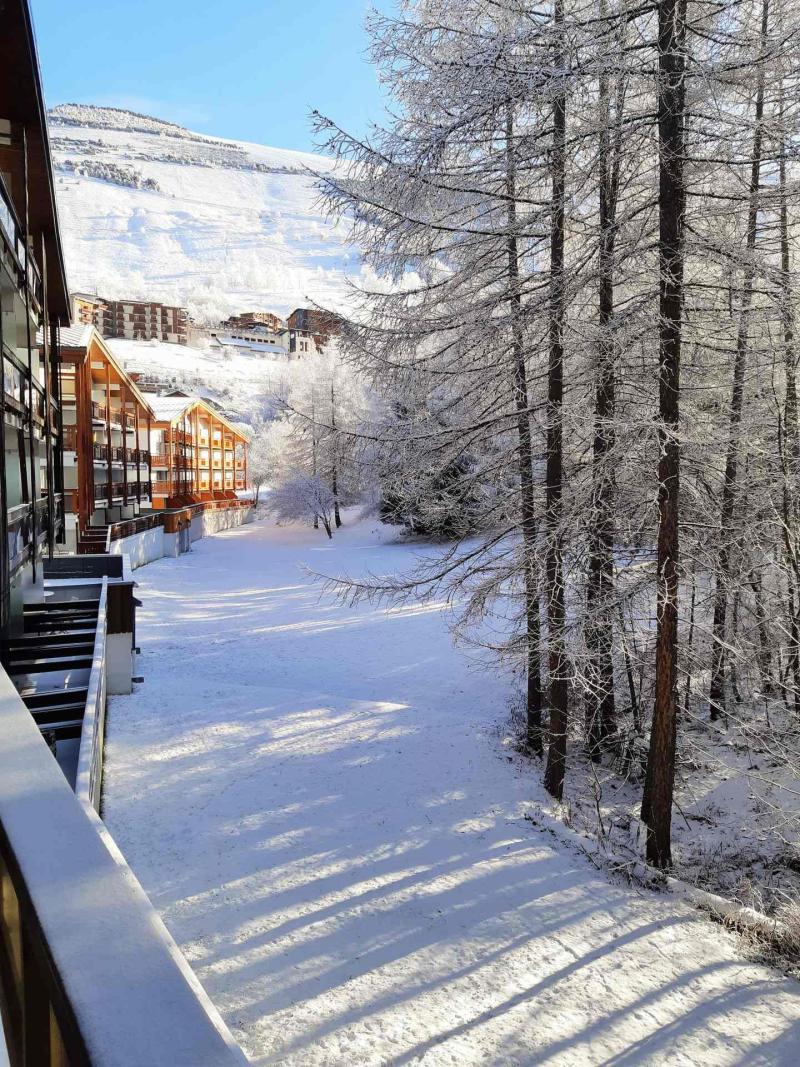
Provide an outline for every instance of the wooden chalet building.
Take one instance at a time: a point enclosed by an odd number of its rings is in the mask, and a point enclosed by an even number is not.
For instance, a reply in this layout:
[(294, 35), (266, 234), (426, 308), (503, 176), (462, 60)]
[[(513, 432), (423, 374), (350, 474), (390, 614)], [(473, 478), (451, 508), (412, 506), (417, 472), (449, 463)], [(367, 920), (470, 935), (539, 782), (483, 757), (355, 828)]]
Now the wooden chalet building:
[(238, 501), (237, 491), (245, 490), (247, 483), (247, 438), (217, 410), (203, 399), (181, 395), (147, 397), (154, 413), (154, 420), (150, 443), (153, 478), (153, 508), (178, 507), (189, 504), (216, 501)]
[(117, 361), (94, 325), (82, 325), (61, 332), (61, 390), (64, 412), (64, 466), (67, 544), (72, 552), (92, 540), (104, 537), (109, 524), (138, 517), (142, 510), (151, 508), (152, 493), (149, 442), (154, 422), (154, 414), (147, 399)]

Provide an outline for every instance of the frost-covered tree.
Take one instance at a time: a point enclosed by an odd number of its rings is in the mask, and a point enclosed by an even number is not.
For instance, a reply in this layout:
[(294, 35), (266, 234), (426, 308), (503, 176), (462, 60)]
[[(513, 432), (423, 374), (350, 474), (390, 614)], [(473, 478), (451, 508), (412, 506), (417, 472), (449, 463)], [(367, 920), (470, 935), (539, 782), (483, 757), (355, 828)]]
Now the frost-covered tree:
[(354, 587), (351, 591), (399, 597), (443, 593), (462, 611), (458, 627), (525, 672), (526, 748), (548, 756), (543, 780), (555, 798), (563, 796), (570, 737), (598, 764), (646, 765), (641, 811), (651, 862), (670, 863), (673, 796), (685, 718), (721, 715), (732, 725), (755, 692), (772, 692), (800, 708), (799, 435), (796, 388), (795, 149), (798, 131), (797, 26), (790, 0), (753, 0), (705, 5), (683, 0), (636, 6), (622, 0), (555, 0), (538, 6), (515, 0), (408, 0), (397, 15), (371, 17), (372, 56), (395, 103), (389, 124), (358, 140), (317, 115), (317, 126), (339, 166), (320, 181), (331, 211), (348, 219), (368, 265), (388, 283), (354, 293), (354, 311), (342, 334), (342, 352), (382, 401), (358, 431), (384, 481), (386, 511), (422, 531), (452, 538), (450, 550), (396, 581)]

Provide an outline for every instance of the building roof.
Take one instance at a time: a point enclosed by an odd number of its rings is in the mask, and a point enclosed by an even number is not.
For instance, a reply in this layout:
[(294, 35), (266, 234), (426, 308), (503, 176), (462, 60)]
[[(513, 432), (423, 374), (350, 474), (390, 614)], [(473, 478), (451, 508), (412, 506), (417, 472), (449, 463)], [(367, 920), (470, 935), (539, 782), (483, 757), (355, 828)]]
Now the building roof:
[(246, 349), (259, 352), (267, 352), (277, 354), (287, 354), (288, 351), (285, 346), (279, 345), (273, 342), (253, 338), (251, 339), (245, 339), (216, 335), (214, 340), (220, 345), (226, 347), (232, 347), (240, 349)]
[(121, 364), (114, 356), (106, 342), (93, 324), (79, 324), (60, 329), (60, 339), (61, 349), (85, 350), (88, 355), (91, 348), (95, 352), (98, 348), (103, 356), (110, 364), (121, 378), (127, 379), (127, 386), (134, 395), (141, 406), (153, 412), (153, 407), (149, 396), (145, 396), (135, 382)]
[(150, 396), (150, 404), (157, 421), (171, 422), (183, 415), (187, 408), (193, 404), (195, 398), (164, 396), (155, 396)]
[(60, 342), (62, 347), (71, 348), (87, 348), (90, 342), (92, 333), (94, 329), (93, 324), (76, 324), (68, 327), (62, 327), (60, 330)]
[(181, 418), (198, 404), (224, 424), (232, 431), (241, 437), (241, 433), (236, 427), (216, 406), (211, 404), (207, 399), (198, 396), (190, 397), (162, 396), (154, 396), (148, 393), (148, 400), (157, 422), (173, 423)]

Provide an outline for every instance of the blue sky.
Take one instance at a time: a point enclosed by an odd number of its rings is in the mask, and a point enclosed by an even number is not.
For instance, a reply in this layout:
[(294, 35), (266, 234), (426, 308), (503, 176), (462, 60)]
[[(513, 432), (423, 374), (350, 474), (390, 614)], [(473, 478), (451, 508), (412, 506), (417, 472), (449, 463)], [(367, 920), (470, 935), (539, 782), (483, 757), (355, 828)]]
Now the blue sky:
[[(285, 148), (310, 149), (313, 143), (307, 117), (311, 106), (325, 112), (351, 133), (363, 132), (370, 118), (379, 118), (383, 107), (376, 77), (364, 54), (368, 42), (362, 26), (369, 0), (189, 0), (31, 0), (48, 105), (66, 102), (93, 103), (130, 108), (212, 134)], [(388, 11), (393, 0), (381, 0), (379, 6)]]

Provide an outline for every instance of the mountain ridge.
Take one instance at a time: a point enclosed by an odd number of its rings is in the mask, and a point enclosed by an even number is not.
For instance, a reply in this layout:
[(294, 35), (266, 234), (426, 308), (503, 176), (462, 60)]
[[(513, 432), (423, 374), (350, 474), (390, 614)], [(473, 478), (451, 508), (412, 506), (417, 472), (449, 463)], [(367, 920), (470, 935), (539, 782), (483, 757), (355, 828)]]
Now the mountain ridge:
[(48, 112), (59, 206), (70, 284), (75, 289), (95, 291), (112, 298), (142, 298), (184, 305), (198, 322), (211, 323), (248, 307), (285, 313), (310, 301), (337, 310), (346, 302), (347, 284), (361, 273), (360, 255), (347, 243), (345, 230), (325, 217), (311, 171), (326, 172), (335, 164), (325, 157), (201, 134), (166, 120), (121, 108), (69, 103), (56, 106)]

